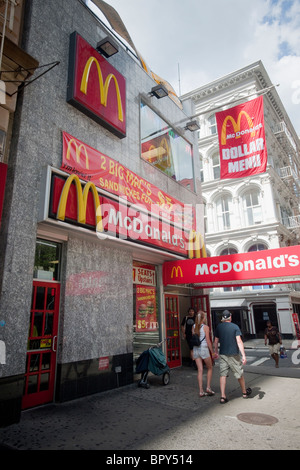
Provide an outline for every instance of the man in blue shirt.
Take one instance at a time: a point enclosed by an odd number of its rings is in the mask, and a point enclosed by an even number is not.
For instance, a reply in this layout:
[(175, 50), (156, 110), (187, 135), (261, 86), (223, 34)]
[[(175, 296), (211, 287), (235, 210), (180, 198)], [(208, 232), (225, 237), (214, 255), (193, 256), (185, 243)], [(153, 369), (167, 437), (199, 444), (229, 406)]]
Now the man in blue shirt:
[[(239, 327), (230, 321), (232, 321), (231, 313), (227, 310), (225, 310), (222, 315), (222, 322), (217, 327), (215, 332), (214, 349), (216, 354), (218, 350), (218, 345), (220, 342), (220, 349), (219, 353), (220, 363), (220, 386), (221, 394), (220, 403), (222, 404), (228, 402), (225, 391), (226, 387), (226, 380), (230, 369), (238, 381), (242, 390), (242, 394), (243, 398), (248, 398), (252, 391), (250, 388), (246, 389), (246, 388), (242, 365), (246, 365), (246, 359), (243, 342), (241, 338), (241, 332)], [(242, 358), (240, 358), (239, 351), (241, 354)]]

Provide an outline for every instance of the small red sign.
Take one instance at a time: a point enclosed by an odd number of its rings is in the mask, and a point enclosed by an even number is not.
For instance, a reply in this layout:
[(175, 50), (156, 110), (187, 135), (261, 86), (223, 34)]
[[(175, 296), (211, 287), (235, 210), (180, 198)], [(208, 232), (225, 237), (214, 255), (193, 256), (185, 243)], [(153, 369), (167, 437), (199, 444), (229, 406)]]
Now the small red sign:
[(98, 359), (100, 360), (99, 361), (98, 370), (108, 370), (109, 368), (109, 357), (102, 357)]

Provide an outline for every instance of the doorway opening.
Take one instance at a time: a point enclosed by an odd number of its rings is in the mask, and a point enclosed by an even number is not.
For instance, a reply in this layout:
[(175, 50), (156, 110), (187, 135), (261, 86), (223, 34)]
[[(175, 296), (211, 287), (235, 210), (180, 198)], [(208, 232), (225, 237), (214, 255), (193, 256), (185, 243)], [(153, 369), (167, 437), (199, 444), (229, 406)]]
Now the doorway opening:
[(258, 304), (252, 306), (256, 333), (256, 338), (263, 338), (265, 329), (267, 325), (267, 321), (271, 321), (273, 326), (278, 327), (278, 323), (276, 307), (276, 303), (270, 303), (268, 304)]

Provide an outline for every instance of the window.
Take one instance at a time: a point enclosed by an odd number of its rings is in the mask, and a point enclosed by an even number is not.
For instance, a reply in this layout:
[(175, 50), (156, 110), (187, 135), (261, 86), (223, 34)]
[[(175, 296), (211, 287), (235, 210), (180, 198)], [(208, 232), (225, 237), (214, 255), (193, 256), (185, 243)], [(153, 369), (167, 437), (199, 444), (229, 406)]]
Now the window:
[(34, 278), (44, 280), (59, 280), (59, 272), (61, 244), (40, 239), (36, 241), (36, 247), (34, 269)]
[[(257, 251), (267, 250), (268, 248), (265, 244), (261, 243), (255, 243), (249, 248), (248, 252), (252, 252)], [(263, 289), (269, 289), (273, 288), (273, 285), (258, 285), (256, 286), (252, 286), (253, 291), (254, 290)]]
[(149, 107), (141, 101), (141, 158), (157, 168), (182, 185), (193, 191), (195, 190), (194, 180), (193, 159), (193, 148), (191, 144), (182, 137)]
[(207, 206), (205, 201), (203, 204), (204, 214), (203, 213), (204, 224), (204, 231), (206, 234), (208, 229), (207, 222)]
[[(238, 253), (236, 249), (234, 248), (226, 248), (221, 251), (220, 256), (234, 254)], [(225, 287), (223, 288), (224, 292), (240, 291), (243, 288), (240, 286), (236, 286), (238, 287)]]
[(253, 191), (246, 193), (243, 197), (243, 204), (246, 217), (248, 225), (260, 224), (262, 221), (262, 214), (260, 200), (260, 196), (259, 191)]
[(230, 229), (231, 225), (230, 221), (231, 207), (231, 203), (232, 199), (231, 196), (226, 195), (219, 198), (219, 199), (216, 204), (217, 220), (218, 226), (218, 230), (221, 231)]
[(203, 158), (204, 157), (200, 156), (200, 181), (203, 182), (204, 182), (204, 175), (203, 162)]
[(257, 251), (267, 250), (268, 248), (265, 244), (261, 243), (256, 243), (252, 245), (248, 250), (248, 252), (252, 252)]
[(213, 176), (214, 181), (215, 180), (220, 178), (220, 162), (219, 155), (217, 154), (212, 157)]
[(208, 118), (209, 130), (209, 134), (212, 135), (217, 133), (216, 119), (214, 114), (212, 116)]

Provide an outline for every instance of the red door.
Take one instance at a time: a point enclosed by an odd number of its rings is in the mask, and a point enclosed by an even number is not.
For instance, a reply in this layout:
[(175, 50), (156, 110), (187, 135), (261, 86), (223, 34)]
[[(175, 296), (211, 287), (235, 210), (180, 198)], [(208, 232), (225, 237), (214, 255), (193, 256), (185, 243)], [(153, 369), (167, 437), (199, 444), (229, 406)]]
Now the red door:
[(27, 356), (22, 407), (24, 409), (51, 402), (53, 400), (56, 363), (57, 333), (58, 327), (60, 284), (38, 281), (34, 281), (33, 286), (31, 311), (27, 350)]
[(167, 344), (167, 362), (169, 367), (172, 368), (177, 367), (181, 365), (180, 337), (179, 312), (179, 301), (178, 296), (174, 295), (165, 294), (165, 308), (166, 330), (166, 335), (168, 339)]

